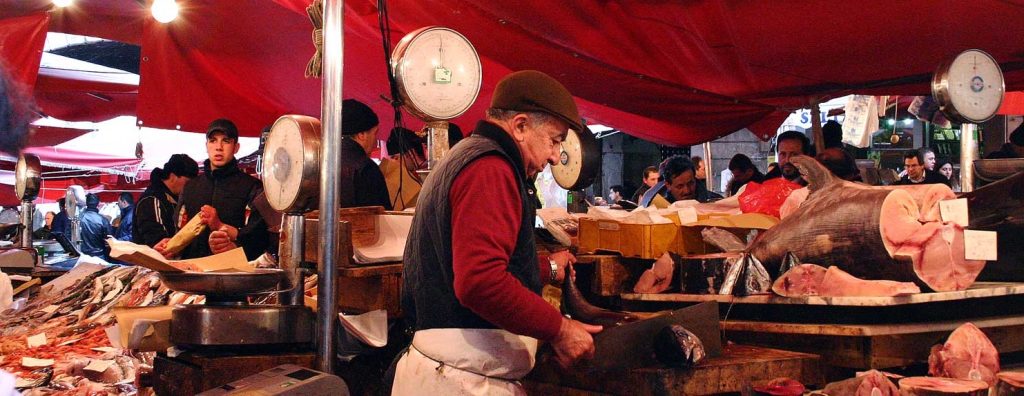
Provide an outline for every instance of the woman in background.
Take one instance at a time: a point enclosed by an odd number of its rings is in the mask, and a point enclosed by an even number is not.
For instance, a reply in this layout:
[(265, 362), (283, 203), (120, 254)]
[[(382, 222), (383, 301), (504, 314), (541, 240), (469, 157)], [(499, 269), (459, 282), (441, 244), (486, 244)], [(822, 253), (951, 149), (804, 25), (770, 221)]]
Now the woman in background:
[(958, 193), (961, 192), (961, 187), (959, 179), (959, 175), (954, 175), (954, 169), (952, 163), (949, 159), (944, 158), (939, 160), (937, 164), (935, 169), (937, 169), (939, 173), (945, 177), (950, 181), (950, 185), (953, 191)]

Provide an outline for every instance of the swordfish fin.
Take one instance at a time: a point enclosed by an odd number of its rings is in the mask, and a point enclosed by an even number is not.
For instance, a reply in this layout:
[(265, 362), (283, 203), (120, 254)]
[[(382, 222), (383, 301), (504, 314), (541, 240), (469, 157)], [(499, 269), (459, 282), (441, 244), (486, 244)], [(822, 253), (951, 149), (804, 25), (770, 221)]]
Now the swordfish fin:
[(812, 157), (802, 155), (792, 157), (789, 161), (796, 166), (803, 177), (808, 183), (809, 190), (813, 193), (839, 181), (831, 172), (815, 159)]

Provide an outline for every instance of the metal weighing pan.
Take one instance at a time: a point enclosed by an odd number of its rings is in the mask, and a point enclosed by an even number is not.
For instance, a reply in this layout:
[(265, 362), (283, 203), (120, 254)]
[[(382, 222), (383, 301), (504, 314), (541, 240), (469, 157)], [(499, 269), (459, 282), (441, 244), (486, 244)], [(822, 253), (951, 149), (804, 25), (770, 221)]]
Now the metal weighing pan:
[(276, 269), (257, 269), (253, 272), (179, 272), (175, 273), (165, 272), (159, 273), (160, 278), (169, 289), (176, 291), (209, 296), (242, 296), (274, 289), (285, 276), (284, 270)]
[(1019, 172), (1024, 171), (1024, 158), (1013, 158), (1011, 159), (983, 159), (974, 161), (975, 173), (979, 180), (985, 183), (994, 182), (1010, 176)]

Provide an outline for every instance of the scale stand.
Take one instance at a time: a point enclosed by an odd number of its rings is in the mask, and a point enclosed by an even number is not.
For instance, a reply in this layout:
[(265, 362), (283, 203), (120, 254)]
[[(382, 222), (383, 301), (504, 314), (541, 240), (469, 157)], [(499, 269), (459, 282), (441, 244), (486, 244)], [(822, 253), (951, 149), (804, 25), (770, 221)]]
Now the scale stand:
[(285, 213), (281, 237), (283, 241), (282, 245), (288, 247), (279, 251), (279, 266), (285, 273), (286, 287), (292, 290), (284, 293), (278, 293), (279, 305), (304, 305), (304, 277), (302, 272), (301, 263), (304, 257), (305, 225), (305, 217), (300, 213)]
[(33, 248), (33, 240), (32, 236), (34, 223), (34, 218), (35, 204), (31, 200), (26, 200), (21, 202), (20, 211), (20, 222), (23, 227), (20, 231), (20, 246), (24, 248)]

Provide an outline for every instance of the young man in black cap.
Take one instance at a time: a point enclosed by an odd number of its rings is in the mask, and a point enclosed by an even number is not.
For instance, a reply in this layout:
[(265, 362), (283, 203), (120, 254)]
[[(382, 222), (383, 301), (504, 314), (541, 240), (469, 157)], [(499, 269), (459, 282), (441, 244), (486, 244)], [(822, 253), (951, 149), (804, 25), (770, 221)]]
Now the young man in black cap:
[(98, 210), (99, 198), (94, 194), (90, 193), (86, 195), (86, 209), (79, 215), (81, 242), (81, 253), (106, 260), (109, 249), (105, 241), (106, 237), (112, 234), (113, 230), (108, 219), (100, 214)]
[(198, 176), (198, 166), (195, 160), (185, 154), (173, 154), (162, 167), (155, 168), (151, 173), (150, 184), (140, 197), (135, 207), (134, 218), (134, 226), (132, 230), (132, 239), (134, 243), (154, 246), (162, 240), (173, 236), (176, 231), (175, 216), (175, 209), (178, 203), (178, 198), (188, 181)]
[[(258, 210), (251, 210), (247, 216), (247, 208), (262, 191), (262, 182), (238, 169), (235, 157), (240, 147), (237, 128), (229, 119), (217, 119), (210, 124), (207, 131), (206, 147), (209, 158), (205, 161), (203, 174), (188, 181), (183, 188), (177, 210), (177, 230), (198, 214), (206, 229), (179, 254), (184, 259), (202, 257), (224, 252), (242, 246), (249, 260), (253, 260), (265, 252), (269, 242), (267, 228)], [(167, 254), (163, 249), (166, 245), (166, 239), (157, 244), (154, 248), (162, 253)]]
[[(425, 180), (405, 250), (403, 277), (403, 310), (417, 328), (410, 347), (397, 363), (393, 394), (523, 394), (518, 379), (530, 372), (539, 339), (552, 344), (557, 361), (566, 367), (595, 353), (592, 335), (602, 328), (566, 318), (539, 296), (545, 282), (557, 282), (565, 276), (565, 267), (576, 259), (566, 251), (538, 258), (533, 233), (535, 217), (533, 177), (557, 160), (569, 127), (586, 133), (573, 98), (564, 85), (538, 71), (520, 71), (505, 77), (496, 87), (486, 119), (478, 123), (472, 135), (456, 145)], [(445, 370), (436, 370), (440, 361)]]
[(383, 175), (377, 164), (370, 159), (369, 154), (377, 147), (379, 119), (370, 107), (354, 99), (345, 99), (342, 105), (342, 127), (343, 139), (341, 144), (342, 160), (340, 172), (340, 207), (381, 206), (388, 210), (392, 209), (387, 186)]

